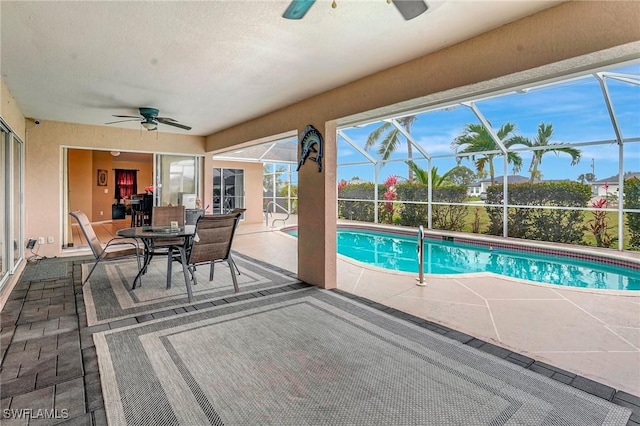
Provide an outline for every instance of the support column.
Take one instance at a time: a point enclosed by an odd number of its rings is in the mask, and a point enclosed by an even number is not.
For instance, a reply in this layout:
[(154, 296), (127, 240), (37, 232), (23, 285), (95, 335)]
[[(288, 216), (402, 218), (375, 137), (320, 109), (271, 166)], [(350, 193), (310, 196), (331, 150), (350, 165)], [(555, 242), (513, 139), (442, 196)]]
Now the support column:
[[(325, 289), (331, 289), (337, 286), (336, 226), (337, 222), (336, 129), (334, 122), (323, 125), (319, 123), (310, 123), (321, 132), (324, 140), (324, 149), (322, 163), (322, 172), (318, 173), (318, 168), (315, 162), (307, 160), (298, 172), (298, 276), (303, 281)], [(301, 136), (304, 128), (297, 130)], [(298, 159), (300, 155), (300, 147), (298, 147)]]

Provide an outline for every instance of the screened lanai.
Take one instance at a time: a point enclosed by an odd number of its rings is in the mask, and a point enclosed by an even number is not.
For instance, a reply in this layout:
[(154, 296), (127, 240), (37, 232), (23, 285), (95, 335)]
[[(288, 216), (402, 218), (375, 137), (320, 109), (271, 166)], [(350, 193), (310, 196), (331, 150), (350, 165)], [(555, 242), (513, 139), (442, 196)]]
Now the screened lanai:
[(269, 221), (269, 216), (280, 214), (274, 218), (280, 219), (288, 215), (297, 213), (297, 144), (295, 136), (286, 138), (214, 155), (213, 160), (251, 162), (259, 162), (263, 164), (263, 207), (267, 222)]
[[(518, 238), (603, 247), (624, 250), (640, 247), (640, 62), (627, 63), (480, 95), (443, 102), (412, 111), (339, 127), (337, 136), (338, 218), (415, 227), (422, 225), (427, 229), (468, 232)], [(214, 158), (241, 161), (258, 161), (264, 164), (264, 206), (277, 204), (284, 211), (295, 213), (297, 202), (297, 145), (295, 136), (218, 155)]]

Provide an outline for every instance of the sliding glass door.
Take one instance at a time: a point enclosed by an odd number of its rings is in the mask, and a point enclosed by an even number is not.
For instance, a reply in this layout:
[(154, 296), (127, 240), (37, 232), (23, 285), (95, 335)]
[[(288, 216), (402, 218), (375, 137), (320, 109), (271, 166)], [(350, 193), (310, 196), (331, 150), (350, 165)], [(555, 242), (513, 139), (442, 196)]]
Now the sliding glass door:
[(11, 196), (12, 210), (11, 219), (13, 231), (12, 237), (13, 243), (13, 268), (17, 267), (24, 254), (24, 248), (22, 243), (24, 240), (21, 213), (22, 209), (23, 189), (22, 171), (23, 169), (23, 142), (13, 135), (10, 148), (11, 154)]
[(213, 214), (224, 214), (229, 212), (235, 208), (244, 208), (245, 204), (245, 198), (244, 169), (233, 169), (213, 168)]
[[(160, 154), (155, 154), (155, 169), (154, 174), (156, 183), (153, 190), (154, 196), (154, 205), (162, 206), (183, 204), (192, 198), (199, 198), (200, 194), (201, 167), (202, 157)], [(195, 205), (185, 204), (187, 208), (195, 208)]]
[(0, 289), (7, 280), (10, 274), (14, 272), (24, 257), (24, 247), (23, 214), (23, 180), (24, 148), (23, 143), (0, 119)]
[(8, 139), (10, 135), (6, 129), (0, 125), (0, 163), (3, 166), (0, 172), (0, 283), (8, 276), (8, 255), (9, 229), (7, 225), (6, 212), (8, 206), (7, 187), (6, 182), (7, 174), (4, 172), (9, 170), (8, 166), (9, 164), (7, 153), (8, 147)]

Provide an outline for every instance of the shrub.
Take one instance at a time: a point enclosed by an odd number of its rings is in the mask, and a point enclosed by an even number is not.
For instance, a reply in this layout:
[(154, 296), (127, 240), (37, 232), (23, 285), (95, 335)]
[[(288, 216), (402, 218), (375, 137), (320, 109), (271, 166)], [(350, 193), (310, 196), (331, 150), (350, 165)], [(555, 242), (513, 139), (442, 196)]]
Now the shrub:
[[(572, 243), (576, 244), (582, 241), (584, 230), (582, 222), (584, 212), (572, 209), (564, 210), (555, 210), (539, 208), (508, 208), (508, 218), (509, 236), (513, 237), (553, 242)], [(591, 196), (590, 186), (574, 182), (542, 182), (540, 183), (525, 183), (508, 185), (508, 203), (520, 205), (541, 207), (550, 206), (573, 207), (586, 205)], [(494, 235), (502, 235), (503, 231), (502, 207), (486, 207), (490, 221), (487, 233)], [(487, 189), (487, 204), (502, 204), (503, 190), (501, 186), (492, 186)]]
[[(631, 178), (633, 179), (626, 180), (624, 186), (624, 208), (629, 209), (640, 209), (640, 179), (636, 178)], [(640, 248), (640, 213), (626, 213), (627, 224), (629, 229), (630, 238), (629, 245), (635, 248)]]
[[(426, 225), (428, 222), (428, 210), (426, 204), (403, 203), (400, 212), (398, 224), (406, 226), (415, 226)], [(417, 183), (401, 183), (396, 186), (397, 199), (403, 201), (418, 201), (423, 202), (428, 200), (428, 185)]]
[[(338, 198), (345, 198), (354, 200), (338, 200), (338, 213), (339, 217), (347, 219), (368, 222), (373, 222), (375, 211), (374, 194), (374, 183), (360, 183), (358, 184), (353, 184), (339, 185), (338, 190)], [(356, 201), (359, 200), (371, 200), (371, 202), (367, 201)]]
[[(444, 230), (453, 230), (458, 231), (463, 229), (467, 210), (465, 206), (451, 205), (432, 205), (432, 224), (434, 228)], [(426, 204), (419, 204), (404, 202), (400, 212), (400, 216), (398, 223), (405, 226), (413, 226), (426, 225), (428, 222), (428, 209)], [(403, 183), (397, 185), (396, 188), (398, 199), (402, 201), (411, 201), (426, 202), (428, 199), (428, 185), (419, 183)], [(433, 187), (433, 199), (440, 202), (451, 203), (460, 203), (466, 201), (466, 187), (462, 186)]]
[[(449, 204), (445, 205), (434, 205), (432, 208), (432, 222), (433, 228), (442, 230), (461, 231), (465, 224), (465, 220), (468, 210), (466, 206), (454, 205)], [(467, 188), (464, 186), (448, 186), (444, 187), (438, 187), (433, 189), (433, 199), (439, 202), (454, 203), (462, 203), (466, 201)]]

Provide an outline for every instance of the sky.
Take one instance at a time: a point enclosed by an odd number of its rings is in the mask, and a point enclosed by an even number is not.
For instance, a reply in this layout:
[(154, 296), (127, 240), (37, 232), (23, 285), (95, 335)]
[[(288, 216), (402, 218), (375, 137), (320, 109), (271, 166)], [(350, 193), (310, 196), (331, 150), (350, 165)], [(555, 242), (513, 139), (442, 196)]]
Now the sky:
[[(474, 102), (478, 108), (495, 129), (508, 122), (515, 124), (517, 134), (535, 140), (539, 123), (552, 124), (554, 131), (550, 142), (572, 144), (584, 142), (614, 141), (616, 137), (600, 85), (596, 77), (588, 76), (581, 79), (487, 99)], [(561, 179), (578, 180), (579, 175), (593, 172), (598, 180), (618, 175), (619, 149), (617, 143), (579, 147), (582, 157), (578, 164), (571, 166), (571, 158), (568, 154), (547, 152), (543, 157), (540, 169), (544, 180)], [(480, 122), (471, 109), (464, 106), (457, 106), (447, 109), (419, 114), (410, 131), (417, 142), (426, 152), (435, 157), (452, 153), (451, 143), (462, 131), (466, 124)], [(618, 124), (623, 138), (637, 141), (624, 143), (624, 171), (640, 171), (640, 86), (606, 77), (606, 86), (610, 95)], [(366, 161), (365, 157), (354, 149), (343, 138), (338, 139), (338, 180), (350, 180), (355, 177), (368, 181), (373, 181), (373, 167), (349, 165), (344, 164)], [(344, 133), (363, 148), (367, 137), (381, 123), (374, 123), (365, 126), (343, 129)], [(381, 169), (379, 177), (380, 183), (392, 174), (406, 179), (408, 167), (402, 162), (386, 163)], [(640, 80), (640, 63), (604, 70), (605, 72), (633, 75), (636, 81)], [(433, 163), (441, 174), (455, 166), (454, 158), (434, 158)], [(529, 177), (530, 153), (521, 153), (523, 165), (520, 175)], [(404, 159), (408, 153), (404, 141), (390, 159)], [(503, 160), (500, 156), (494, 163), (496, 177), (503, 175)], [(469, 160), (463, 160), (461, 164), (475, 170), (474, 164)], [(368, 152), (377, 159), (377, 147)], [(419, 162), (420, 167), (427, 169), (426, 161)], [(414, 158), (422, 156), (414, 150)], [(509, 166), (508, 173), (513, 175), (513, 169)]]

